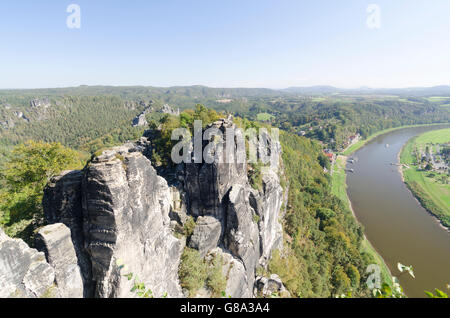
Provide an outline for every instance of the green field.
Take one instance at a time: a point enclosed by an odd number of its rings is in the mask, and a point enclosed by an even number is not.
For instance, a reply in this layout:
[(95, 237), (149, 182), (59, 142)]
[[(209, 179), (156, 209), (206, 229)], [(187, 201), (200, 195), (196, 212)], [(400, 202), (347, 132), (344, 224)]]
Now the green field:
[[(343, 156), (338, 156), (335, 163), (332, 178), (332, 193), (342, 200), (346, 206), (349, 211), (353, 211), (347, 193), (346, 174), (345, 169), (347, 157)], [(382, 281), (392, 285), (392, 278), (389, 270), (383, 259), (381, 257), (376, 251), (368, 240), (366, 238), (362, 241), (360, 249), (362, 253), (366, 253), (371, 256), (380, 267), (381, 271)]]
[(404, 180), (408, 187), (425, 208), (441, 220), (443, 225), (449, 227), (450, 225), (450, 185), (441, 179), (444, 175), (448, 175), (447, 172), (441, 172), (425, 171), (419, 168), (415, 153), (416, 149), (424, 149), (428, 146), (434, 148), (433, 144), (441, 144), (450, 142), (450, 128), (434, 131), (430, 131), (410, 140), (404, 147), (401, 153), (400, 162), (409, 166), (403, 168), (403, 174)]
[(268, 113), (258, 113), (257, 116), (257, 120), (260, 121), (269, 121), (274, 118), (276, 117)]
[[(348, 203), (348, 198), (346, 190), (347, 189), (346, 180), (345, 163), (346, 165), (346, 157), (342, 156), (338, 156), (335, 163), (332, 178), (332, 193), (335, 195), (345, 203)], [(347, 207), (350, 209), (350, 206)]]
[(450, 101), (450, 97), (446, 96), (448, 97), (442, 96), (435, 96), (431, 97), (426, 98), (431, 102), (437, 102)]

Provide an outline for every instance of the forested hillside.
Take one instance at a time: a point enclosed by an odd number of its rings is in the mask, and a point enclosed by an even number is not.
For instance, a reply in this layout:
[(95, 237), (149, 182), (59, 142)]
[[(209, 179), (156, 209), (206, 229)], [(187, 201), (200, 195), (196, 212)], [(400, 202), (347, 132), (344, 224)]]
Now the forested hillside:
[(285, 175), (289, 192), (287, 211), (284, 221), (284, 226), (286, 246), (282, 252), (275, 254), (269, 266), (269, 271), (279, 274), (291, 293), (299, 297), (327, 297), (340, 295), (351, 291), (353, 296), (358, 297), (368, 296), (365, 284), (366, 279), (365, 268), (374, 261), (369, 254), (362, 252), (361, 245), (363, 234), (362, 229), (345, 205), (335, 196), (331, 192), (331, 187), (329, 175), (324, 173), (319, 159), (322, 155), (322, 147), (318, 143), (305, 138), (286, 133), (282, 133), (280, 137), (283, 151), (283, 159)]
[(165, 104), (181, 109), (193, 108), (198, 104), (204, 104), (210, 108), (255, 120), (263, 121), (290, 132), (319, 140), (337, 150), (342, 148), (349, 136), (359, 133), (363, 138), (379, 130), (405, 125), (449, 122), (450, 118), (449, 97), (411, 97), (388, 95), (343, 95), (318, 89), (307, 91), (319, 95), (299, 95), (296, 90), (289, 90), (212, 88), (200, 86), (163, 88), (151, 87), (133, 87), (82, 86), (74, 88), (42, 89), (34, 90), (0, 90), (0, 153), (4, 152), (5, 147), (15, 144), (30, 138), (51, 142), (58, 141), (68, 146), (90, 152), (135, 138), (142, 133), (141, 127), (132, 127), (130, 122), (152, 102), (153, 109), (161, 108)]

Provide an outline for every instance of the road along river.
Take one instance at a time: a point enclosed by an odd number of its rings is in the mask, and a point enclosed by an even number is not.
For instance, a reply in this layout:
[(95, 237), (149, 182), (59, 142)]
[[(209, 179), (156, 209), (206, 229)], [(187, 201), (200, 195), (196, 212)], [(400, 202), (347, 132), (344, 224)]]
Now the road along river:
[[(450, 127), (448, 125), (409, 128), (393, 131), (377, 137), (368, 143), (351, 157), (356, 159), (354, 164), (347, 163), (347, 169), (354, 169), (353, 173), (347, 172), (348, 194), (357, 219), (363, 224), (366, 236), (385, 261), (394, 276), (398, 277), (408, 297), (426, 297), (424, 290), (432, 291), (436, 288), (448, 293), (447, 284), (450, 284), (450, 232), (443, 228), (437, 220), (421, 207), (403, 182), (397, 166), (393, 165), (398, 163), (398, 154), (405, 143), (411, 138), (427, 131)], [(415, 279), (405, 273), (401, 275), (397, 268), (397, 262), (413, 266)]]

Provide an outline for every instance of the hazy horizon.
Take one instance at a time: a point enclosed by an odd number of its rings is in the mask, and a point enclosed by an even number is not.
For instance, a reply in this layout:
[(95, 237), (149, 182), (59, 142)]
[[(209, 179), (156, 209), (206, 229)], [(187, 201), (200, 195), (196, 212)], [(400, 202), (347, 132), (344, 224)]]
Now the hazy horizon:
[(131, 84), (130, 85), (124, 84), (113, 85), (99, 84), (78, 84), (80, 85), (66, 86), (40, 87), (10, 87), (0, 88), (0, 90), (29, 90), (52, 89), (63, 89), (83, 87), (114, 87), (118, 88), (123, 87), (148, 87), (161, 88), (184, 87), (203, 87), (215, 89), (258, 89), (281, 90), (279, 91), (298, 88), (301, 89), (325, 87), (333, 88), (339, 90), (395, 90), (418, 89), (429, 89), (437, 87), (446, 87), (450, 88), (450, 84), (441, 84), (430, 86), (417, 86), (395, 87), (371, 87), (367, 86), (343, 87), (335, 86), (327, 84), (310, 85), (300, 86), (291, 86), (276, 88), (277, 87), (249, 86), (213, 86), (202, 84), (171, 85), (163, 86), (153, 85)]
[(131, 3), (120, 3), (103, 0), (94, 1), (78, 0), (56, 2), (51, 0), (29, 1), (0, 4), (0, 35), (2, 39), (0, 66), (1, 71), (0, 88), (9, 89), (91, 86), (146, 86), (163, 87), (200, 85), (225, 88), (265, 88), (278, 89), (292, 87), (331, 86), (347, 89), (363, 87), (388, 88), (430, 87), (450, 84), (450, 42), (445, 40), (450, 32), (450, 1), (438, 0), (431, 3), (419, 0), (400, 0), (395, 2), (386, 0), (308, 1), (232, 0), (225, 2), (197, 1), (135, 1)]

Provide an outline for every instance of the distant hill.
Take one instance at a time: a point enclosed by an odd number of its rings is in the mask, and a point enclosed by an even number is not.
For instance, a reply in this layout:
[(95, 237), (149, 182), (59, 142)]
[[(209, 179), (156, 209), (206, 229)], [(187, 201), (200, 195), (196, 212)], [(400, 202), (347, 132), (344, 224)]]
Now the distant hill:
[(148, 86), (90, 86), (82, 85), (77, 87), (59, 88), (0, 90), (0, 102), (3, 96), (12, 95), (46, 96), (53, 95), (81, 95), (88, 96), (111, 95), (118, 96), (126, 99), (130, 97), (137, 98), (145, 98), (149, 96), (161, 98), (174, 96), (200, 99), (209, 98), (213, 99), (224, 98), (263, 97), (270, 97), (294, 94), (299, 95), (319, 95), (342, 94), (367, 94), (396, 95), (416, 97), (431, 96), (450, 96), (450, 86), (446, 86), (399, 88), (376, 88), (364, 87), (352, 89), (347, 89), (328, 86), (292, 87), (284, 89), (254, 88), (218, 88), (199, 85), (189, 86), (158, 87)]
[(282, 90), (282, 91), (295, 94), (306, 95), (318, 95), (341, 94), (369, 94), (392, 95), (408, 96), (412, 97), (435, 96), (450, 96), (450, 86), (419, 87), (403, 88), (376, 88), (364, 87), (353, 89), (344, 89), (331, 86), (313, 86), (309, 87), (292, 87)]

